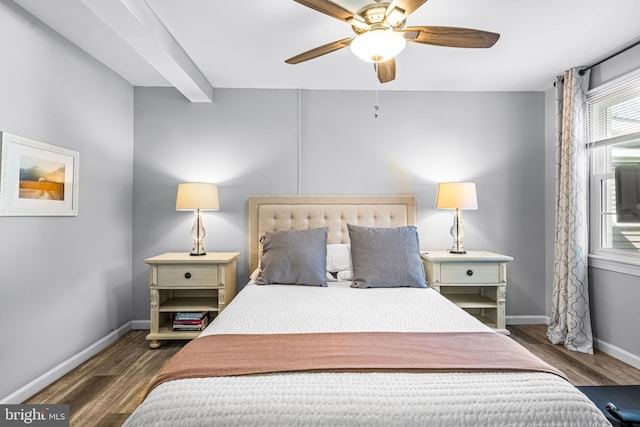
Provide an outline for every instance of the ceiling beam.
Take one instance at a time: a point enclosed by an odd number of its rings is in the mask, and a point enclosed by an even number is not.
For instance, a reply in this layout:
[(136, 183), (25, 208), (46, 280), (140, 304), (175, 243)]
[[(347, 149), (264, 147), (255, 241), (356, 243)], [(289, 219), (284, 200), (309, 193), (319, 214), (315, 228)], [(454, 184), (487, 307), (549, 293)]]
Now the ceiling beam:
[(212, 102), (213, 96), (213, 89), (206, 78), (172, 36), (145, 0), (80, 0), (88, 8), (106, 25), (125, 42), (142, 58), (188, 99), (192, 102)]

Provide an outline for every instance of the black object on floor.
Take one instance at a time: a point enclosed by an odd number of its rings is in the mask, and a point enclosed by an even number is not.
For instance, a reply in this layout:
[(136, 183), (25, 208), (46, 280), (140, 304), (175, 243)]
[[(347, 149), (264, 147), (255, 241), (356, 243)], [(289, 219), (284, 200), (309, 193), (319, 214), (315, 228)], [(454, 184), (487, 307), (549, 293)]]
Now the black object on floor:
[(640, 411), (640, 385), (626, 385), (622, 386), (582, 386), (576, 387), (580, 390), (602, 411), (613, 426), (626, 426), (617, 420), (606, 410), (605, 406), (608, 402), (612, 403), (620, 410), (631, 410)]

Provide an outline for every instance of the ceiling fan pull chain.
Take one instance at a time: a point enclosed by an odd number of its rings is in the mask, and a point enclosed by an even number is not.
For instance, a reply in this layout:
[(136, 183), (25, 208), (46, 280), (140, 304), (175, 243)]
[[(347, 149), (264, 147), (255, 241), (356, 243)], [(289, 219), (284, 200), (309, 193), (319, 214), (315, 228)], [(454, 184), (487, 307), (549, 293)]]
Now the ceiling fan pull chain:
[(374, 68), (376, 76), (375, 98), (374, 113), (374, 118), (377, 119), (379, 115), (378, 111), (379, 111), (380, 106), (379, 105), (378, 97), (379, 85), (379, 81), (377, 77), (378, 71), (378, 63), (374, 63)]

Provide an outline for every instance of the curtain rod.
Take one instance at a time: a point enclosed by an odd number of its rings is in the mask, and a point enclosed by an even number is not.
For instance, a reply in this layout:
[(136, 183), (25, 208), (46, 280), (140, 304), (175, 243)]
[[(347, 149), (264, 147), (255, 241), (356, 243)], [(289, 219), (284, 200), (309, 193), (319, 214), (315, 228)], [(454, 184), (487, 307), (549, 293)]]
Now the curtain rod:
[(637, 41), (618, 51), (599, 61), (595, 63), (583, 68), (579, 70), (579, 75), (584, 75), (586, 71), (611, 59), (640, 44), (640, 40), (637, 40)]

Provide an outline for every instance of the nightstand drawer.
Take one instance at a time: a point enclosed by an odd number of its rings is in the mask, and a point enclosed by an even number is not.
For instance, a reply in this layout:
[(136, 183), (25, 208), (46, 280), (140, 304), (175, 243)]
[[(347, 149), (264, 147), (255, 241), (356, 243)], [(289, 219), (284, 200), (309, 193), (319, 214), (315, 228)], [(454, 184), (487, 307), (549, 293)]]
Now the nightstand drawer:
[(158, 265), (158, 287), (168, 286), (173, 287), (206, 286), (208, 287), (220, 285), (219, 266), (215, 265), (204, 265), (187, 264), (183, 265)]
[(442, 263), (441, 266), (440, 283), (499, 283), (499, 263)]

